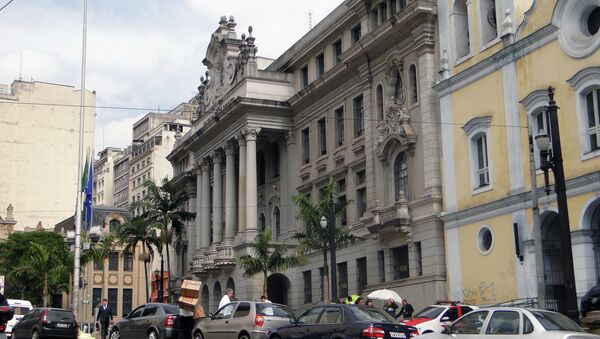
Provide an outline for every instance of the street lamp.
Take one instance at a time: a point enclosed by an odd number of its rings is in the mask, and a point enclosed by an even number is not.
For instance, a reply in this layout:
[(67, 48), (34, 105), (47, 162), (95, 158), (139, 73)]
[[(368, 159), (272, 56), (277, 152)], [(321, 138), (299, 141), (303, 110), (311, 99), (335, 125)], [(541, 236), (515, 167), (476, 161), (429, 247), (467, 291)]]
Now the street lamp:
[(328, 218), (322, 216), (320, 220), (320, 226), (325, 230), (328, 226), (328, 231), (330, 258), (330, 270), (331, 300), (337, 300), (338, 297), (337, 292), (337, 275), (336, 252), (336, 231), (334, 209), (334, 204), (333, 195), (332, 193), (328, 205)]
[(161, 283), (161, 279), (159, 279), (159, 277), (160, 271), (157, 269), (155, 269), (155, 280), (157, 295), (156, 302), (160, 302), (159, 300), (163, 299), (162, 298)]
[[(565, 289), (564, 300), (558, 302), (558, 311), (577, 321), (579, 314), (577, 306), (577, 296), (576, 292), (572, 250), (571, 237), (566, 190), (565, 176), (564, 172), (557, 111), (558, 108), (554, 99), (554, 88), (549, 87), (548, 91), (549, 103), (547, 107), (548, 113), (548, 122), (551, 135), (544, 133), (539, 134), (535, 137), (536, 143), (540, 151), (541, 164), (540, 168), (544, 173), (546, 194), (550, 194), (549, 181), (549, 171), (551, 169), (554, 177), (556, 197), (558, 208), (558, 214), (560, 241), (561, 245), (565, 280)], [(550, 144), (552, 147), (552, 154), (550, 154)]]

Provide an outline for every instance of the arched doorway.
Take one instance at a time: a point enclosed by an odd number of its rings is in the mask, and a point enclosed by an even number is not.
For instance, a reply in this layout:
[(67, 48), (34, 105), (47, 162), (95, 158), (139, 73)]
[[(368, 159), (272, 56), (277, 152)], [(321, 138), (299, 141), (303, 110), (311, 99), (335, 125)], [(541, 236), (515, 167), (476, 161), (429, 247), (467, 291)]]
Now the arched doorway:
[(600, 200), (597, 200), (595, 208), (590, 212), (591, 216), (589, 220), (589, 226), (592, 233), (593, 249), (595, 260), (596, 275), (596, 279), (595, 283), (600, 285)]
[(226, 285), (226, 289), (227, 289), (231, 288), (235, 293), (235, 283), (233, 279), (233, 278), (230, 277), (227, 281)]
[(209, 311), (210, 303), (209, 297), (210, 298), (209, 290), (208, 286), (204, 285), (201, 292), (201, 299), (200, 301), (202, 306), (206, 313), (210, 312)]
[(271, 302), (287, 305), (288, 303), (288, 298), (290, 290), (291, 284), (290, 280), (284, 275), (280, 273), (276, 273), (269, 276), (267, 280), (267, 287), (268, 297)]
[(554, 310), (564, 309), (563, 305), (565, 297), (565, 278), (562, 254), (560, 234), (560, 229), (558, 214), (554, 212), (545, 212), (542, 216), (543, 219), (541, 227), (542, 235), (542, 245), (544, 261), (544, 275), (546, 298), (546, 302), (545, 309)]
[(213, 289), (212, 304), (212, 310), (216, 312), (218, 308), (220, 301), (222, 297), (222, 291), (220, 283), (217, 280), (214, 285)]

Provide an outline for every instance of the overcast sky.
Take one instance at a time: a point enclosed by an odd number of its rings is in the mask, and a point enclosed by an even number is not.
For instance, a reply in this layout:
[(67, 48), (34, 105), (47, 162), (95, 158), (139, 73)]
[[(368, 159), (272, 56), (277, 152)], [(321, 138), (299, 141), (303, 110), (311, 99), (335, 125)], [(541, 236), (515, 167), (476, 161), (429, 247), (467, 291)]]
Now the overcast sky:
[[(236, 30), (240, 36), (252, 24), (260, 56), (276, 58), (309, 30), (309, 10), (312, 14), (313, 27), (343, 0), (229, 0), (223, 1), (203, 0), (88, 0), (87, 80), (86, 88), (97, 91), (97, 106), (135, 107), (168, 109), (196, 95), (200, 76), (204, 74), (205, 69), (202, 63), (210, 36), (217, 29), (220, 15), (233, 15), (238, 23)], [(18, 77), (22, 66), (22, 79), (66, 84), (80, 88), (80, 78), (83, 0), (15, 0), (0, 12), (0, 83), (9, 84)], [(96, 122), (96, 150), (109, 146), (124, 147), (131, 142), (131, 127), (146, 111), (97, 109)], [(0, 0), (1, 7), (10, 0)]]

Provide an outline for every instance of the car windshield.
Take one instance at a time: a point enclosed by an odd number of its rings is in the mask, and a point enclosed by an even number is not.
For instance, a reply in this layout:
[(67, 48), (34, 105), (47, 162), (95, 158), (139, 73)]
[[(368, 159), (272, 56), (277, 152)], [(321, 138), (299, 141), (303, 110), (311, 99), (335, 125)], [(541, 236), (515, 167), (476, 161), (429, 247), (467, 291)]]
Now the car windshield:
[(372, 308), (360, 307), (354, 307), (350, 306), (350, 309), (357, 321), (376, 322), (393, 323), (398, 322), (387, 313), (381, 310)]
[(584, 332), (583, 329), (570, 319), (565, 316), (561, 314), (551, 312), (537, 311), (531, 311), (531, 312), (547, 331), (565, 331)]
[(434, 319), (436, 318), (446, 309), (442, 307), (438, 307), (428, 306), (417, 313), (417, 314), (413, 316), (415, 317), (429, 318)]
[(163, 304), (163, 307), (166, 314), (180, 315), (179, 314), (179, 309), (177, 306), (173, 305), (171, 305)]
[(75, 317), (73, 313), (73, 312), (66, 310), (50, 310), (48, 313), (48, 320), (51, 321), (75, 321)]
[(14, 315), (17, 316), (24, 315), (31, 309), (27, 307), (23, 307), (15, 306), (11, 308), (14, 310)]
[(284, 306), (268, 303), (256, 303), (257, 313), (263, 316), (269, 316), (285, 318), (292, 318), (293, 314), (290, 309)]

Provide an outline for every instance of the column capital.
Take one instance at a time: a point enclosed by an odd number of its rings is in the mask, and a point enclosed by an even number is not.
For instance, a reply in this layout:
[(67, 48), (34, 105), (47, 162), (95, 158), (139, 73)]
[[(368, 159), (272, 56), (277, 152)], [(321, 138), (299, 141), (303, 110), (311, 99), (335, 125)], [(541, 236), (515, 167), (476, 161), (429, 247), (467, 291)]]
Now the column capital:
[(231, 155), (235, 155), (236, 147), (236, 146), (233, 141), (227, 141), (224, 147), (225, 155), (227, 156)]
[(213, 151), (211, 156), (213, 164), (220, 163), (224, 162), (223, 161), (223, 151), (220, 149), (218, 149)]
[(260, 133), (261, 128), (256, 128), (244, 127), (241, 132), (244, 137), (245, 137), (246, 141), (256, 141), (259, 133)]
[(208, 160), (204, 158), (200, 164), (201, 170), (203, 172), (209, 172), (210, 170), (210, 164)]
[(293, 131), (289, 131), (283, 136), (283, 140), (284, 139), (286, 144), (289, 145), (295, 144), (295, 139), (296, 133)]
[(246, 140), (244, 135), (241, 131), (235, 138), (236, 138), (238, 146), (243, 147), (247, 146), (246, 145)]

